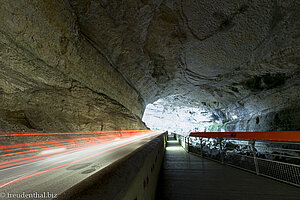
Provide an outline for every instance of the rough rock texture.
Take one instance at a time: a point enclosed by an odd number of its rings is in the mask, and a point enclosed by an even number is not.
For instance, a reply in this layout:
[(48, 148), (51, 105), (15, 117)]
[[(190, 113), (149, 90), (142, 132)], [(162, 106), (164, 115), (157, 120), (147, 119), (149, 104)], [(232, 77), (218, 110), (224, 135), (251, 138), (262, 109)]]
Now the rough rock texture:
[(0, 8), (0, 131), (15, 130), (62, 131), (79, 130), (104, 130), (135, 129), (146, 128), (139, 118), (143, 114), (144, 104), (138, 93), (97, 49), (81, 32), (77, 24), (76, 17), (67, 1), (28, 1), (24, 0), (16, 1), (1, 1)]
[[(102, 93), (119, 102), (135, 115), (141, 117), (145, 105), (160, 99), (167, 101), (176, 109), (183, 105), (208, 110), (218, 120), (225, 122), (231, 121), (229, 130), (299, 130), (300, 71), (299, 62), (300, 2), (292, 0), (244, 0), (240, 1), (206, 0), (80, 0), (12, 1), (6, 0), (0, 4), (0, 86), (1, 98), (7, 99), (10, 95), (31, 96), (30, 91), (37, 90), (43, 99), (45, 88), (51, 87), (54, 93), (72, 88), (72, 81), (77, 81), (79, 85), (97, 94)], [(7, 106), (2, 104), (2, 110)]]
[(137, 129), (144, 128), (144, 125), (137, 116), (133, 115), (128, 109), (104, 95), (98, 94), (87, 88), (83, 88), (75, 86), (69, 89), (57, 88), (47, 88), (28, 90), (11, 94), (6, 94), (2, 96), (0, 105), (2, 118), (0, 122), (1, 129), (10, 130), (22, 130), (33, 129), (37, 131), (63, 131), (102, 130)]
[[(146, 103), (151, 103), (158, 99), (167, 99), (174, 107), (184, 104), (194, 107), (204, 107), (214, 114), (217, 118), (228, 121), (238, 118), (245, 122), (241, 127), (237, 128), (241, 122), (235, 122), (236, 128), (245, 130), (276, 129), (271, 123), (276, 123), (277, 117), (282, 121), (291, 114), (295, 118), (300, 119), (296, 109), (299, 105), (299, 82), (300, 78), (299, 57), (299, 16), (300, 10), (299, 1), (288, 0), (284, 1), (276, 0), (261, 1), (257, 0), (230, 1), (216, 0), (165, 0), (139, 1), (135, 0), (123, 1), (114, 0), (108, 1), (102, 0), (69, 0), (77, 16), (81, 31), (105, 54), (110, 61), (135, 87), (141, 94)], [(292, 125), (287, 129), (300, 129), (299, 120)], [(264, 119), (254, 125), (250, 125), (257, 116)]]

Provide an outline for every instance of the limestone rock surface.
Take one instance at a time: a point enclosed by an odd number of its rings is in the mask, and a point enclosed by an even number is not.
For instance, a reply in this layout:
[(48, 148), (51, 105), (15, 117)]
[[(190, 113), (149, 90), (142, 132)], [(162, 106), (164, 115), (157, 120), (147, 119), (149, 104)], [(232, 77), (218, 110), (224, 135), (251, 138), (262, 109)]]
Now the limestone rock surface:
[[(146, 105), (161, 100), (177, 111), (182, 106), (203, 109), (212, 114), (213, 118), (224, 123), (229, 122), (229, 130), (299, 130), (300, 70), (300, 41), (299, 37), (300, 27), (300, 2), (292, 0), (244, 0), (240, 1), (208, 0), (81, 0), (12, 1), (4, 0), (0, 6), (0, 95), (4, 101), (18, 94), (29, 97), (33, 91), (38, 91), (42, 99), (46, 91), (52, 91), (59, 99), (60, 91), (69, 91), (75, 81), (79, 87), (98, 95), (104, 94), (126, 108), (134, 116), (141, 117)], [(80, 101), (90, 102), (88, 95)], [(78, 98), (77, 94), (71, 93), (72, 98)]]
[(94, 46), (91, 41), (82, 34), (77, 23), (77, 18), (70, 6), (68, 1), (28, 1), (24, 0), (18, 1), (11, 1), (1, 1), (0, 10), (0, 124), (1, 131), (25, 130), (46, 131), (103, 130), (136, 129), (145, 129), (144, 125), (140, 119), (145, 105), (139, 94), (119, 72), (113, 68), (103, 54)]
[[(72, 7), (76, 13), (81, 30), (100, 49), (114, 65), (135, 87), (140, 93), (146, 104), (151, 103), (159, 99), (170, 100), (170, 104), (178, 110), (180, 105), (188, 105), (192, 107), (204, 107), (224, 121), (232, 121), (237, 116), (248, 121), (259, 116), (263, 117), (269, 115), (268, 120), (275, 121), (276, 112), (281, 119), (288, 117), (286, 110), (296, 108), (299, 103), (299, 82), (300, 78), (299, 55), (299, 16), (300, 10), (299, 1), (259, 0), (228, 1), (218, 0), (165, 0), (141, 1), (131, 0), (127, 1), (83, 0), (70, 0)], [(260, 126), (251, 126), (251, 129), (260, 129)], [(294, 117), (299, 118), (299, 113), (293, 113)], [(292, 128), (297, 128), (300, 124), (294, 124)], [(266, 124), (266, 128), (270, 127), (270, 122)]]

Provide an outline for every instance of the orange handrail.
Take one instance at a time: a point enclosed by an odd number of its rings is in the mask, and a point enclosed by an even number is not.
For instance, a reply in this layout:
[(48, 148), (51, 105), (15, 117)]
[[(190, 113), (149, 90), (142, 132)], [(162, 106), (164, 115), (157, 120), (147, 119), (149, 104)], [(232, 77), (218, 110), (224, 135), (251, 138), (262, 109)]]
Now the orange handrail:
[(219, 138), (240, 139), (249, 140), (257, 140), (264, 141), (262, 140), (271, 141), (294, 142), (300, 142), (300, 131), (274, 131), (272, 132), (192, 132), (188, 135), (194, 137)]

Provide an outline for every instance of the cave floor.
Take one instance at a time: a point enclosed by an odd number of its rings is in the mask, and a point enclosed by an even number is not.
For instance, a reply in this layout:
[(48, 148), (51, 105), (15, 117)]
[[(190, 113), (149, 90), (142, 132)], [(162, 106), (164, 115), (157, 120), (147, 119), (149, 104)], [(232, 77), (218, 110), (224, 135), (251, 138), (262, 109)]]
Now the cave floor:
[(258, 200), (266, 199), (275, 200), (296, 199), (300, 199), (300, 189), (296, 187), (253, 174), (239, 169), (231, 167), (187, 153), (174, 139), (169, 137), (168, 140), (166, 153), (158, 182), (156, 200), (198, 200), (203, 199), (208, 200), (239, 199), (260, 199)]

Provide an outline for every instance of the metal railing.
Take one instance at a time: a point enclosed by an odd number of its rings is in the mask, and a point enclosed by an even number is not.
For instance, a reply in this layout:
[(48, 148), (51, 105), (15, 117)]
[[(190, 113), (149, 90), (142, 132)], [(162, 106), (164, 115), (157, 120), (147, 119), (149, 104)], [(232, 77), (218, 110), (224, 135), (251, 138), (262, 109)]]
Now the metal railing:
[(203, 157), (207, 158), (229, 165), (261, 175), (300, 187), (300, 131), (290, 132), (283, 132), (221, 132), (191, 133), (188, 135), (175, 135), (176, 138), (186, 151), (198, 154)]

